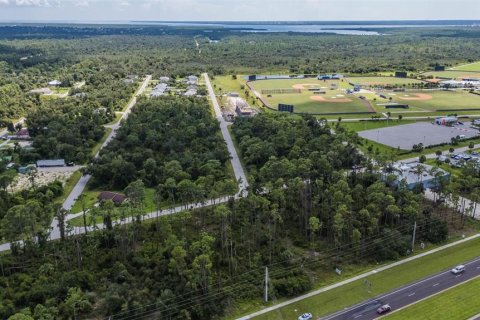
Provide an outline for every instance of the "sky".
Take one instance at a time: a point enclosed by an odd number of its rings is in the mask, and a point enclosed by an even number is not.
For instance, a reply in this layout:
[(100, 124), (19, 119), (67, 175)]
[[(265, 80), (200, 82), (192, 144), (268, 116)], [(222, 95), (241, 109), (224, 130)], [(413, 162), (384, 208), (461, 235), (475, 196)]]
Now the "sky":
[(117, 21), (142, 20), (181, 21), (315, 21), (342, 20), (480, 20), (480, 0), (0, 0), (0, 21), (6, 22), (11, 21)]

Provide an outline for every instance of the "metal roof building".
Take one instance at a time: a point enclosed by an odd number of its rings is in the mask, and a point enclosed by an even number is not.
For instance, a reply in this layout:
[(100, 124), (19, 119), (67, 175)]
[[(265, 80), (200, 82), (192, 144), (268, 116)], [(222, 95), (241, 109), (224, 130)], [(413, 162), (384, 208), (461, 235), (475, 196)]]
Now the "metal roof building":
[(63, 167), (66, 165), (64, 159), (56, 159), (54, 160), (38, 160), (37, 163), (37, 167)]

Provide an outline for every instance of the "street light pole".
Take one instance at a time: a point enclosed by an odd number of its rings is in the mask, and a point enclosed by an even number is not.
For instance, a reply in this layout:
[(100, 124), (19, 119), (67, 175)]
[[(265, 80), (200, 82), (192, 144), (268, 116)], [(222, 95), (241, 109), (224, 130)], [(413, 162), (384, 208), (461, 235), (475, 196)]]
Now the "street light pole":
[(412, 241), (412, 245), (411, 250), (413, 254), (414, 251), (415, 240), (416, 232), (417, 224), (415, 220), (414, 225), (414, 227)]

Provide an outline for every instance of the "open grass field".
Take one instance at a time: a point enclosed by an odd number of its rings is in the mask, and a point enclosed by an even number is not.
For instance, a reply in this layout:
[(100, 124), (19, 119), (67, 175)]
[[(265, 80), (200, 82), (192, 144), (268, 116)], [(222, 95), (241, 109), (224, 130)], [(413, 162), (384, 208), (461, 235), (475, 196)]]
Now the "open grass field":
[(452, 70), (469, 71), (473, 71), (480, 72), (480, 60), (479, 62), (471, 63), (457, 66), (457, 67), (452, 68)]
[(406, 120), (399, 121), (395, 119), (390, 119), (392, 120), (386, 121), (387, 120), (371, 121), (349, 122), (342, 122), (341, 125), (353, 131), (357, 132), (367, 130), (378, 129), (382, 128), (389, 127), (413, 123), (416, 121)]
[(432, 72), (428, 72), (421, 74), (424, 76), (431, 76), (434, 78), (436, 78), (459, 79), (471, 77), (472, 78), (480, 78), (480, 70), (476, 72), (475, 71), (459, 70), (447, 70), (445, 71)]
[[(480, 244), (480, 239), (475, 239), (430, 255), (378, 273), (368, 278), (372, 285), (370, 294), (365, 287), (363, 278), (354, 282), (320, 294), (255, 318), (255, 319), (276, 320), (286, 320), (297, 319), (299, 315), (305, 312), (311, 312), (315, 318), (329, 314), (404, 285), (413, 282), (461, 263), (475, 258), (479, 256), (478, 247)], [(336, 282), (344, 279), (343, 276), (336, 279), (330, 279), (330, 281)], [(353, 274), (349, 274), (347, 278), (353, 276)], [(405, 317), (404, 319), (417, 319)], [(325, 282), (323, 286), (329, 284)]]
[[(155, 189), (151, 188), (145, 188), (145, 197), (143, 205), (144, 213), (148, 213), (152, 212), (156, 210), (155, 197)], [(94, 204), (98, 202), (98, 196), (101, 191), (99, 190), (88, 190), (83, 193), (85, 200), (85, 207), (88, 208), (92, 207)], [(71, 226), (83, 226), (83, 217), (81, 216), (68, 221)], [(76, 202), (72, 208), (71, 213), (77, 213), (82, 212), (82, 205), (80, 201), (76, 201)], [(98, 216), (95, 223), (99, 223), (103, 222), (103, 217)], [(86, 217), (87, 215), (88, 222), (91, 218), (91, 215), (87, 212)], [(161, 206), (163, 208), (167, 208), (168, 206), (166, 203)], [(120, 217), (114, 216), (114, 221)], [(121, 193), (123, 191), (116, 191)]]
[(405, 85), (422, 83), (423, 81), (415, 79), (406, 78), (386, 77), (350, 77), (345, 79), (346, 81), (358, 85), (368, 86), (383, 85), (401, 86)]
[(420, 302), (410, 307), (388, 315), (385, 319), (390, 320), (403, 319), (434, 320), (439, 319), (462, 320), (467, 319), (480, 313), (479, 295), (480, 277), (466, 283), (451, 289), (440, 294)]
[[(337, 114), (361, 112), (370, 112), (373, 110), (369, 107), (369, 103), (360, 99), (355, 95), (350, 95), (346, 93), (346, 89), (351, 87), (346, 81), (336, 80), (330, 80), (326, 81), (313, 78), (308, 79), (262, 80), (250, 83), (256, 91), (259, 92), (272, 108), (277, 109), (279, 103), (295, 105), (295, 113), (328, 114)], [(274, 89), (300, 89), (301, 93), (262, 93), (262, 90), (272, 90)], [(309, 89), (318, 89), (326, 93), (315, 95)]]
[(431, 112), (447, 110), (476, 109), (480, 109), (480, 96), (463, 91), (455, 91), (452, 90), (448, 91), (429, 91), (407, 92), (391, 93), (392, 101), (401, 104), (408, 104), (411, 109), (403, 110), (388, 110), (390, 111), (401, 112), (419, 110)]

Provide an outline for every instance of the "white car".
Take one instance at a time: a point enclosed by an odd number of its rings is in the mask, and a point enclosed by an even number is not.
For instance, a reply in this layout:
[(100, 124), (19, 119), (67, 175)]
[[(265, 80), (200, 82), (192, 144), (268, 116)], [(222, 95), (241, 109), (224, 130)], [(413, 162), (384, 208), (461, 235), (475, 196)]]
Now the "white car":
[(377, 309), (377, 313), (379, 314), (383, 314), (391, 311), (391, 306), (388, 304), (384, 304), (386, 305), (383, 305)]
[(465, 270), (465, 266), (461, 265), (460, 265), (456, 267), (451, 270), (451, 273), (455, 274), (455, 275), (463, 273)]
[(311, 313), (306, 313), (302, 314), (302, 315), (298, 317), (298, 320), (311, 320), (313, 317)]

